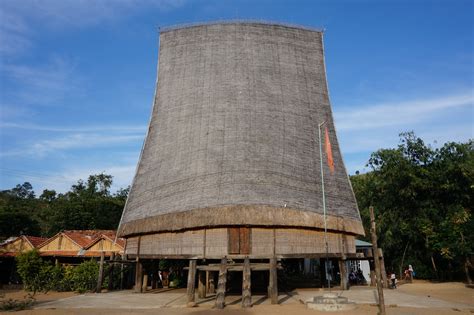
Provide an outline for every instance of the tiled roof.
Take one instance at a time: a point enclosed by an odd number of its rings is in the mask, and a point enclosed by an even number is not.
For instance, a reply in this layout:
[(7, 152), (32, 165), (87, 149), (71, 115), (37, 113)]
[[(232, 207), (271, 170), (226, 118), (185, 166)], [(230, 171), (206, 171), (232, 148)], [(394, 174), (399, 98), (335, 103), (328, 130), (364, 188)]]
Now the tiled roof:
[[(94, 242), (103, 235), (110, 239), (114, 240), (116, 235), (116, 231), (112, 230), (66, 230), (62, 232), (80, 246), (84, 248)], [(118, 245), (124, 247), (124, 240), (117, 241)]]
[(39, 237), (24, 235), (24, 236), (35, 248), (39, 246), (39, 245), (47, 240), (47, 238)]

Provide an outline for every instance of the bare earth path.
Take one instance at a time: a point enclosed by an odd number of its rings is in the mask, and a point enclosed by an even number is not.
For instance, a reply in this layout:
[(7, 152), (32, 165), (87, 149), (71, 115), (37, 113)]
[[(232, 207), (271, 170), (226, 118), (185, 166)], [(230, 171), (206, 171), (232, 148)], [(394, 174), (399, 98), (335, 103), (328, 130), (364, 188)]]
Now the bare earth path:
[[(295, 315), (304, 314), (329, 314), (306, 309), (303, 301), (324, 292), (314, 290), (302, 289), (287, 293), (280, 292), (279, 305), (270, 305), (269, 300), (263, 295), (256, 295), (252, 297), (253, 307), (247, 310), (240, 309), (240, 295), (231, 295), (226, 297), (226, 308), (222, 310), (212, 309), (214, 301), (212, 296), (198, 302), (198, 307), (192, 308), (186, 308), (186, 295), (184, 289), (170, 290), (152, 291), (145, 294), (136, 294), (131, 291), (124, 291), (96, 294), (89, 294), (77, 295), (70, 293), (58, 293), (40, 294), (36, 296), (38, 302), (32, 310), (19, 311), (15, 314), (32, 314), (36, 315), (51, 314), (108, 314), (196, 314), (220, 314), (224, 315), (257, 314)], [(467, 288), (461, 283), (444, 283), (436, 284), (421, 281), (401, 286), (396, 290), (384, 290), (388, 314), (418, 314), (422, 315), (461, 314), (474, 314), (474, 290)], [(355, 287), (347, 291), (332, 290), (334, 292), (347, 297), (358, 304), (357, 309), (346, 313), (338, 311), (334, 314), (376, 314), (374, 288), (362, 287)], [(10, 292), (0, 291), (6, 294), (6, 298), (20, 298), (26, 294), (22, 291)]]

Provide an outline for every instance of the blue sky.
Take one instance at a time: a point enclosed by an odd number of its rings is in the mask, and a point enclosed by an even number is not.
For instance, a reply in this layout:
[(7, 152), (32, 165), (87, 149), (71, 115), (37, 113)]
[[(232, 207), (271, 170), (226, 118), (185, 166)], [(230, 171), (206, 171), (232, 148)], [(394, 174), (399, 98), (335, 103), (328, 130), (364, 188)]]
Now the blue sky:
[(377, 149), (397, 146), (399, 132), (411, 130), (433, 145), (451, 141), (465, 141), (474, 136), (474, 1), (374, 1), (281, 1), (105, 0), (99, 1), (71, 0), (1, 0), (0, 5), (0, 189), (7, 189), (25, 181), (31, 182), (38, 193), (47, 188), (63, 192), (79, 179), (86, 179), (89, 174), (105, 172), (114, 176), (115, 188), (128, 186), (133, 176), (149, 118), (155, 86), (159, 27), (183, 23), (231, 19), (261, 19), (325, 28), (325, 43), (328, 83), (341, 147), (349, 173), (366, 170), (365, 165), (371, 153)]

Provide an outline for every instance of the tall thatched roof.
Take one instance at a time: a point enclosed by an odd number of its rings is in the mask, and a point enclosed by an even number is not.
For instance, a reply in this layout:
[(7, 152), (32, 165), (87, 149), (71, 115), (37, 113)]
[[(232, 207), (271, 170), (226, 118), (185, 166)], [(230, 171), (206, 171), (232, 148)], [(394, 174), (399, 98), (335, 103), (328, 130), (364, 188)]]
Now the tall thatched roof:
[(217, 23), (168, 29), (160, 34), (159, 67), (153, 110), (148, 132), (135, 177), (123, 215), (119, 232), (121, 236), (208, 226), (239, 225), (324, 227), (323, 218), (318, 130), (318, 124), (327, 120), (335, 164), (335, 172), (331, 175), (325, 161), (325, 179), (329, 229), (356, 234), (364, 234), (354, 195), (343, 163), (333, 122), (327, 87), (323, 48), (322, 32), (299, 27), (262, 23)]

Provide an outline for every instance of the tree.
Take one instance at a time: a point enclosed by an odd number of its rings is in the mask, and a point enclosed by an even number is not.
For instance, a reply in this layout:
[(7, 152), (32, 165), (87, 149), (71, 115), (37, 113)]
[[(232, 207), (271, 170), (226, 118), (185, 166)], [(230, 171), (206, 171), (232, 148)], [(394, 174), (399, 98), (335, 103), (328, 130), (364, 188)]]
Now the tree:
[[(450, 275), (457, 266), (471, 266), (468, 257), (473, 253), (471, 232), (473, 221), (471, 216), (474, 172), (473, 144), (472, 140), (465, 143), (448, 143), (438, 149), (433, 149), (411, 132), (400, 134), (400, 145), (393, 149), (381, 149), (372, 154), (368, 163), (372, 171), (366, 174), (355, 175), (351, 178), (365, 227), (368, 229), (368, 208), (371, 204), (375, 207), (381, 245), (384, 249), (387, 264), (392, 268), (398, 267), (400, 271), (404, 264), (410, 263), (418, 266), (417, 274), (427, 277), (431, 274), (437, 277), (440, 270), (450, 270)], [(469, 269), (465, 274), (469, 281)], [(439, 263), (443, 268), (437, 268)]]

